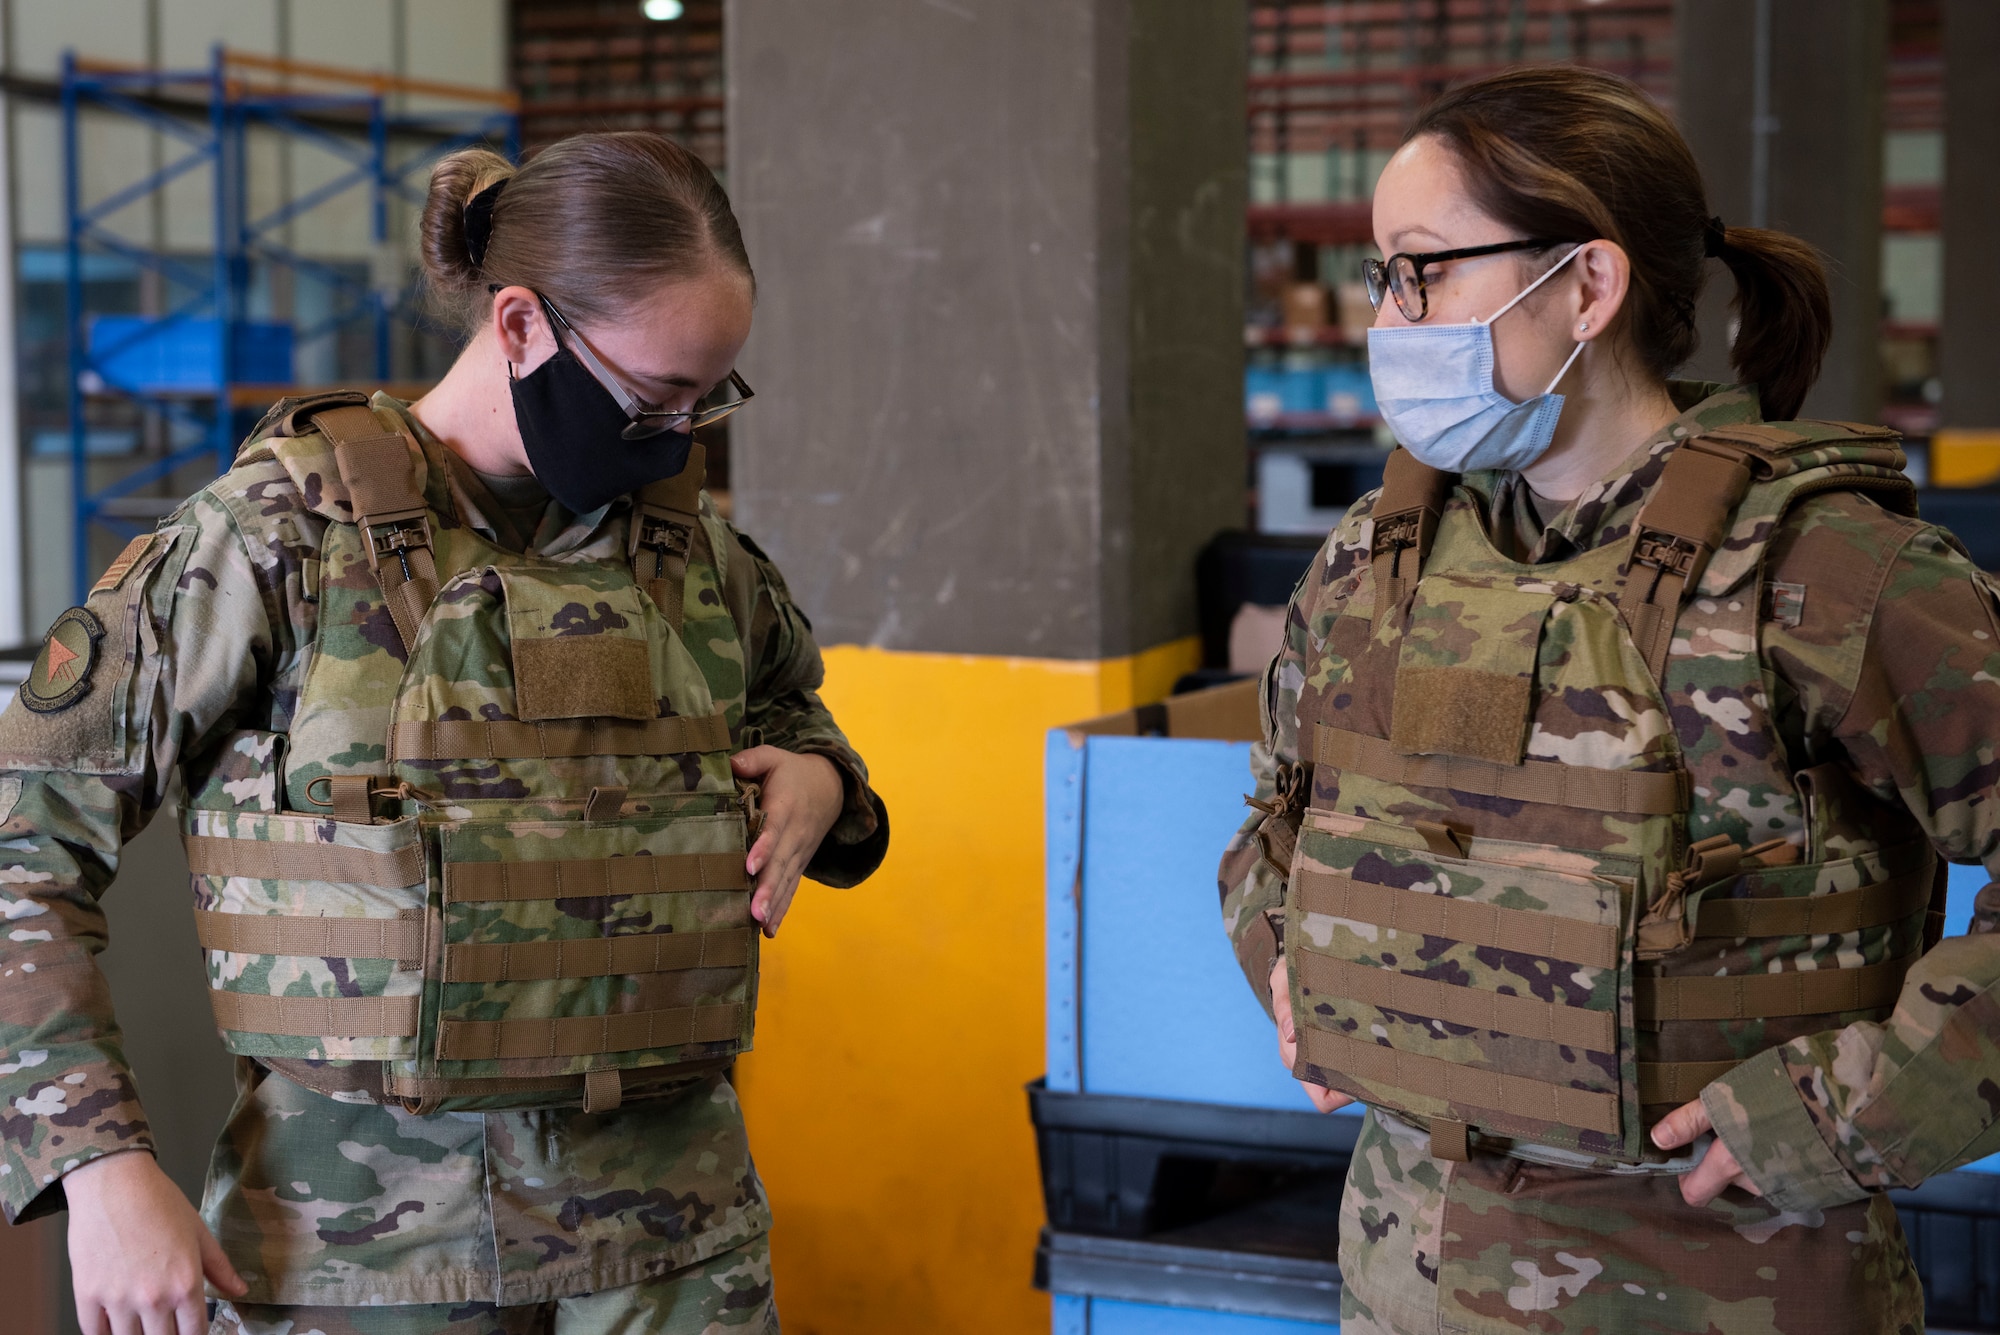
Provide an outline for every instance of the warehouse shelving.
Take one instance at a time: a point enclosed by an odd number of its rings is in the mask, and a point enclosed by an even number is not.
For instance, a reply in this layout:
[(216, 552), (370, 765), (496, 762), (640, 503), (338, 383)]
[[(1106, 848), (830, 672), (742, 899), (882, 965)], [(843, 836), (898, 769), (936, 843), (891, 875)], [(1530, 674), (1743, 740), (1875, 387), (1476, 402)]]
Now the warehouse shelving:
[[(228, 467), (242, 426), (241, 417), (292, 391), (291, 350), (360, 326), (371, 341), (373, 379), (389, 382), (395, 326), (424, 327), (408, 266), (379, 263), (368, 277), (299, 252), (284, 240), (289, 225), (355, 190), (368, 193), (370, 241), (389, 256), (391, 202), (422, 206), (423, 173), (442, 152), (481, 143), (518, 157), (519, 122), (513, 93), (244, 53), (217, 45), (206, 68), (168, 69), (129, 66), (66, 53), (61, 75), (74, 566), (79, 598), (93, 575), (92, 532), (128, 536), (172, 507), (175, 498), (155, 495), (207, 460), (217, 472)], [(116, 118), (159, 135), (179, 155), (88, 200), (84, 196), (84, 124), (93, 117)], [(200, 255), (136, 240), (113, 224), (117, 214), (162, 197), (175, 182), (206, 172), (211, 241)], [(261, 212), (253, 209), (247, 176), (253, 135), (310, 146), (341, 164), (334, 176)], [(84, 279), (88, 259), (107, 253), (135, 266), (167, 294), (147, 319), (90, 309)], [(251, 318), (253, 281), (279, 270), (309, 278), (333, 292), (333, 310), (307, 327)], [(90, 452), (93, 419), (119, 403), (138, 411), (147, 445), (125, 461)], [(94, 340), (96, 318), (108, 315), (129, 317), (102, 327), (117, 335)]]

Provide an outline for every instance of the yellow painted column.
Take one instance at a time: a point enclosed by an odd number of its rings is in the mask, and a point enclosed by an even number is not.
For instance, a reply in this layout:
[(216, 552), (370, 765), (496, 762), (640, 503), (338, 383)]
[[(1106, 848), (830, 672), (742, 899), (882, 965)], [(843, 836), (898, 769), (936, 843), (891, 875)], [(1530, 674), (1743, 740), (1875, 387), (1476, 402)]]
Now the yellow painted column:
[(752, 1142), (777, 1217), (773, 1245), (778, 1299), (788, 1335), (1028, 1335), (1049, 1330), (1048, 1299), (1030, 1288), (1035, 1239), (1044, 1217), (1024, 1084), (1043, 1073), (1043, 745), (1048, 728), (1164, 698), (1174, 678), (1199, 662), (1192, 638), (1129, 657), (1097, 662), (914, 653), (843, 647), (828, 650), (825, 699), (866, 760), (891, 813), (893, 835), (886, 865), (862, 887), (842, 892), (807, 883), (764, 961), (756, 1051), (737, 1066)]

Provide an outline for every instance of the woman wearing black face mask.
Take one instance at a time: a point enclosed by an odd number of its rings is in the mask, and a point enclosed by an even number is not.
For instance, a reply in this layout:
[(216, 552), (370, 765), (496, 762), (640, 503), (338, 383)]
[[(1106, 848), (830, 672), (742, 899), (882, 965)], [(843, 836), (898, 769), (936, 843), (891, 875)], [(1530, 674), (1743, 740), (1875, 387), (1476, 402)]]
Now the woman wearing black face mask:
[[(219, 480), (121, 558), (85, 607), (58, 621), (30, 687), (0, 727), (0, 804), (16, 868), (0, 906), (43, 929), (0, 942), (9, 990), (0, 989), (0, 1097), (56, 1119), (62, 1133), (0, 1144), (0, 1200), (11, 1217), (69, 1205), (78, 1306), (85, 1330), (197, 1328), (205, 1277), (221, 1301), (210, 1329), (358, 1332), (777, 1330), (765, 1236), (770, 1220), (728, 1071), (752, 1037), (759, 938), (775, 935), (802, 876), (849, 886), (871, 874), (887, 849), (887, 816), (860, 760), (818, 698), (820, 655), (777, 570), (708, 503), (695, 432), (752, 397), (735, 364), (751, 325), (754, 280), (726, 197), (702, 163), (658, 135), (619, 132), (564, 140), (519, 169), (485, 151), (455, 153), (434, 170), (421, 232), (432, 289), (458, 306), (469, 341), (446, 377), (416, 404), (344, 393), (279, 404)], [(238, 1101), (217, 1150), (200, 1219), (152, 1163), (147, 1135), (90, 954), (102, 880), (178, 774), (218, 1030), (238, 1061)], [(78, 774), (75, 756), (115, 753), (126, 761)]]

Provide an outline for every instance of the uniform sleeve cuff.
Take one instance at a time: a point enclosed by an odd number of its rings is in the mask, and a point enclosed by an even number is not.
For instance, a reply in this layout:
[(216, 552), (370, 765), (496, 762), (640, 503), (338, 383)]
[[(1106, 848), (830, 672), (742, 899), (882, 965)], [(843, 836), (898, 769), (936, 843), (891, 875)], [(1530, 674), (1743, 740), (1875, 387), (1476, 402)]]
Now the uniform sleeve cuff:
[(851, 753), (835, 749), (802, 748), (802, 753), (820, 755), (832, 762), (842, 778), (845, 796), (843, 812), (821, 842), (807, 866), (805, 874), (817, 882), (836, 888), (850, 888), (874, 873), (885, 858), (889, 839), (889, 821), (885, 803), (871, 788)]
[(1827, 1144), (1793, 1084), (1781, 1048), (1773, 1048), (1741, 1064), (1704, 1090), (1701, 1098), (1720, 1140), (1731, 1150), (1739, 1166), (1774, 1208), (1793, 1212), (1822, 1210), (1865, 1198), (1870, 1193), (1859, 1185)]

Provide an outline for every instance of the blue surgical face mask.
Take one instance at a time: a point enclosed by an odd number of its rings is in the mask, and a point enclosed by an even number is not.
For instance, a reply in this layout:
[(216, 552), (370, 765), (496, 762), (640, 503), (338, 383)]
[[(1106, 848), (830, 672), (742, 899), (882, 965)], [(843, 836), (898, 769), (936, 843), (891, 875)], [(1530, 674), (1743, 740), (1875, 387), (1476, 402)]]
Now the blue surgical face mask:
[(1491, 325), (1560, 270), (1583, 248), (1579, 246), (1486, 320), (1459, 324), (1413, 325), (1368, 329), (1369, 371), (1380, 411), (1399, 442), (1421, 463), (1452, 474), (1485, 469), (1523, 469), (1548, 450), (1564, 399), (1553, 391), (1584, 348), (1580, 341), (1543, 394), (1516, 404), (1497, 390)]

